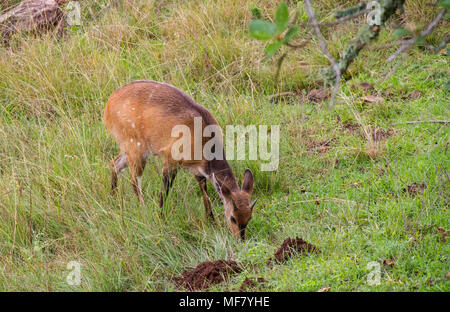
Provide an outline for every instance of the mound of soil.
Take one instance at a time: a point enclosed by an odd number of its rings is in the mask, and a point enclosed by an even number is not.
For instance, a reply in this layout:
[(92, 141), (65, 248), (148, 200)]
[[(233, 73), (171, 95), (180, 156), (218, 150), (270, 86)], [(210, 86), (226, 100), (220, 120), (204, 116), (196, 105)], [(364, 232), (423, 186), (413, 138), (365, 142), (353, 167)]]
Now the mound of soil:
[(246, 292), (250, 289), (257, 287), (259, 284), (263, 284), (267, 281), (264, 278), (260, 277), (256, 278), (246, 278), (241, 285), (239, 289), (240, 292)]
[(301, 253), (305, 253), (318, 252), (318, 249), (314, 245), (310, 244), (302, 239), (297, 237), (298, 238), (286, 238), (279, 249), (276, 250), (274, 254), (275, 260), (278, 262), (284, 262), (286, 261), (295, 254), (295, 252)]
[(203, 289), (208, 288), (211, 284), (215, 284), (220, 283), (224, 281), (231, 275), (241, 272), (241, 269), (237, 263), (234, 261), (217, 260), (212, 262), (206, 261), (199, 264), (195, 269), (191, 270), (186, 270), (180, 277), (176, 279), (176, 284), (189, 290), (194, 291)]
[(427, 186), (425, 183), (421, 183), (415, 182), (413, 183), (402, 190), (403, 192), (407, 192), (406, 191), (412, 196), (414, 196), (418, 194), (423, 194), (424, 190), (428, 187)]

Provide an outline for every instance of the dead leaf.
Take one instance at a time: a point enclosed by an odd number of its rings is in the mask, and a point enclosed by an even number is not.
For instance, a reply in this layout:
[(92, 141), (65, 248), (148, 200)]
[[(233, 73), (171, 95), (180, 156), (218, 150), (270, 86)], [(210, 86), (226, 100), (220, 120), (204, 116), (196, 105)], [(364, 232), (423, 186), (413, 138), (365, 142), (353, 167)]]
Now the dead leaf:
[(331, 287), (323, 287), (319, 289), (318, 292), (327, 292), (331, 290)]
[(366, 103), (375, 104), (383, 104), (385, 101), (383, 97), (377, 96), (365, 96), (360, 98)]
[(384, 259), (382, 263), (384, 265), (388, 265), (386, 266), (392, 267), (396, 264), (395, 263), (393, 260)]

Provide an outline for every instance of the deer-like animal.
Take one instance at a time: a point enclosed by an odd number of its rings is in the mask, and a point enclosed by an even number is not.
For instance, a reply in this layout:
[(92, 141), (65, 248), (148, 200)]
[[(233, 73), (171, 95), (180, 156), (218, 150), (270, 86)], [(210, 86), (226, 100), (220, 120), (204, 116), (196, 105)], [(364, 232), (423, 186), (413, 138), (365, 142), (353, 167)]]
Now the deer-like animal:
[[(118, 175), (129, 166), (132, 186), (140, 202), (144, 203), (141, 187), (143, 173), (148, 156), (152, 154), (163, 158), (163, 189), (160, 194), (159, 206), (162, 207), (172, 185), (179, 168), (187, 169), (194, 175), (201, 190), (207, 218), (215, 219), (207, 193), (207, 178), (211, 181), (222, 201), (225, 209), (224, 215), (229, 228), (236, 239), (245, 239), (245, 234), (256, 200), (251, 203), (250, 199), (253, 191), (253, 176), (249, 168), (245, 172), (241, 189), (238, 184), (231, 168), (225, 158), (223, 151), (223, 145), (219, 145), (223, 156), (208, 160), (204, 157), (196, 161), (195, 157), (179, 159), (172, 156), (172, 146), (178, 137), (172, 137), (172, 129), (178, 125), (184, 125), (190, 128), (190, 133), (194, 134), (194, 118), (201, 118), (203, 130), (208, 125), (218, 125), (211, 113), (182, 91), (168, 84), (152, 81), (135, 81), (124, 86), (113, 92), (108, 101), (104, 113), (104, 122), (108, 130), (119, 144), (120, 148), (120, 153), (110, 164), (112, 190), (116, 190)], [(201, 138), (202, 146), (206, 143), (205, 138)], [(190, 140), (194, 146), (193, 134)], [(222, 143), (222, 133), (214, 135), (219, 135)]]

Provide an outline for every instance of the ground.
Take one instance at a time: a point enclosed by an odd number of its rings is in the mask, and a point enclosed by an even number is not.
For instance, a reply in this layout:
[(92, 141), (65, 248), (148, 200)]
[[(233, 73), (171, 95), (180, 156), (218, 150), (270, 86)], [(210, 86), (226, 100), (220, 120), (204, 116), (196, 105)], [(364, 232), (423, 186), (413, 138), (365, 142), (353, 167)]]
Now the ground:
[[(291, 51), (282, 68), (279, 81), (275, 81), (276, 60), (263, 60), (264, 44), (251, 38), (248, 33), (252, 5), (234, 1), (152, 2), (134, 0), (110, 9), (96, 20), (71, 28), (65, 38), (16, 36), (10, 48), (0, 48), (0, 291), (179, 291), (174, 279), (186, 269), (204, 261), (235, 260), (243, 269), (224, 283), (212, 285), (210, 291), (238, 290), (245, 278), (264, 278), (262, 291), (449, 291), (449, 246), (445, 236), (449, 228), (449, 126), (441, 123), (406, 124), (407, 121), (449, 120), (448, 57), (414, 46), (392, 77), (385, 79), (393, 65), (384, 61), (396, 48), (382, 48), (395, 39), (391, 23), (382, 30), (377, 41), (365, 49), (350, 68), (334, 109), (327, 109), (328, 100), (313, 102), (307, 96), (312, 89), (323, 88), (313, 79), (317, 68), (327, 65), (310, 30), (301, 29), (302, 39), (312, 41), (303, 49)], [(118, 197), (111, 195), (108, 162), (118, 154), (118, 146), (107, 133), (101, 119), (108, 95), (119, 86), (137, 79), (164, 81), (179, 87), (212, 112), (221, 125), (280, 125), (280, 165), (275, 172), (260, 172), (258, 161), (230, 161), (231, 165), (240, 182), (247, 167), (252, 169), (255, 179), (254, 197), (259, 199), (244, 242), (234, 241), (222, 218), (223, 206), (209, 183), (209, 192), (218, 222), (213, 224), (205, 219), (201, 196), (195, 179), (185, 171), (178, 175), (165, 208), (158, 209), (158, 193), (162, 185), (160, 159), (150, 159), (143, 177), (144, 206), (140, 205), (132, 190), (127, 171), (120, 179)], [(267, 261), (287, 237), (300, 237), (319, 248), (319, 253), (298, 254), (282, 264), (269, 265)], [(364, 22), (363, 18), (324, 31), (332, 53), (337, 56)], [(424, 25), (438, 10), (410, 2), (405, 14), (409, 27)], [(337, 8), (323, 0), (314, 2), (320, 19), (330, 18), (329, 10)], [(271, 1), (254, 1), (266, 18), (273, 16), (276, 4)], [(81, 285), (70, 285), (73, 267), (67, 265), (72, 261), (80, 263)], [(446, 28), (443, 24), (426, 42), (438, 43)], [(380, 265), (380, 283), (370, 283), (371, 273)], [(363, 82), (372, 84), (373, 89), (365, 91), (358, 85)], [(83, 3), (83, 14), (89, 15), (90, 1)], [(289, 96), (273, 98), (274, 93), (290, 92)], [(103, 0), (90, 7), (98, 11)], [(289, 5), (292, 10), (299, 6), (290, 0)]]

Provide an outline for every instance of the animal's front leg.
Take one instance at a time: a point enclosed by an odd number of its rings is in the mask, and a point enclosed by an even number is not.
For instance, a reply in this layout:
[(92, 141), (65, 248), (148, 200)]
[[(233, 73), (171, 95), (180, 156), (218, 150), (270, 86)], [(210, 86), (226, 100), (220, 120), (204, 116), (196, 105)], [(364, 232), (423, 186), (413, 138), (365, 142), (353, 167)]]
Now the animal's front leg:
[(207, 187), (206, 178), (202, 176), (195, 176), (196, 179), (202, 192), (202, 195), (205, 208), (206, 217), (209, 218), (214, 221), (214, 216), (209, 198), (207, 194)]

